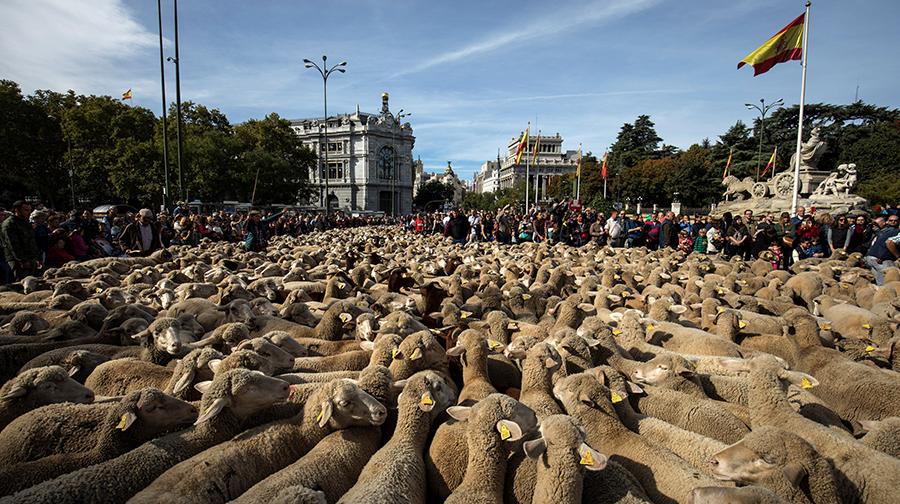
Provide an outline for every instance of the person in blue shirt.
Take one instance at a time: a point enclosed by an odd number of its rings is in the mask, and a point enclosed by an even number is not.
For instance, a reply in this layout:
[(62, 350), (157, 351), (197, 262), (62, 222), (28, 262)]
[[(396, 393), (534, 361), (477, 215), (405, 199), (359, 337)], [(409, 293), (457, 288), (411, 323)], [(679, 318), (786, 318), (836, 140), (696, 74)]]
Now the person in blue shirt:
[(877, 285), (883, 285), (884, 281), (884, 272), (889, 269), (895, 267), (894, 263), (895, 255), (887, 248), (887, 241), (897, 236), (900, 232), (898, 228), (898, 223), (900, 223), (900, 216), (896, 215), (890, 215), (886, 220), (885, 227), (877, 233), (869, 249), (865, 258), (865, 263), (872, 269), (875, 279)]

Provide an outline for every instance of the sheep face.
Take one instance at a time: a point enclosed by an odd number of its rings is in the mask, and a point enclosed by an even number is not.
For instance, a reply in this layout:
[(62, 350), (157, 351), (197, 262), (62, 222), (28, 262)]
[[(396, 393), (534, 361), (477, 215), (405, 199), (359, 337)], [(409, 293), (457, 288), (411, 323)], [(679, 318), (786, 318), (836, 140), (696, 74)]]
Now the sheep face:
[(259, 297), (250, 302), (251, 311), (256, 315), (263, 316), (278, 316), (279, 311), (272, 303), (270, 299)]
[(225, 313), (225, 318), (224, 322), (241, 322), (248, 323), (253, 317), (253, 313), (250, 305), (248, 301), (243, 299), (238, 299), (227, 303), (219, 307), (218, 310)]
[(382, 425), (387, 417), (387, 409), (373, 397), (364, 391), (354, 382), (350, 380), (336, 380), (331, 388), (331, 392), (321, 404), (317, 420), (321, 428), (327, 425), (336, 430), (354, 426)]
[(306, 346), (296, 341), (287, 333), (283, 331), (273, 331), (263, 336), (266, 339), (289, 354), (293, 357), (305, 357), (309, 355), (309, 352)]
[(540, 435), (537, 439), (526, 441), (523, 445), (524, 452), (530, 458), (539, 458), (546, 453), (548, 456), (544, 463), (566, 463), (567, 458), (570, 465), (583, 465), (586, 469), (595, 471), (603, 469), (606, 465), (608, 460), (606, 456), (601, 454), (586, 444), (586, 434), (584, 430), (572, 417), (565, 415), (551, 415), (543, 420), (539, 428)]
[(496, 393), (488, 396), (471, 407), (461, 406), (453, 406), (448, 408), (448, 414), (453, 418), (459, 421), (467, 421), (470, 425), (480, 429), (488, 429), (498, 436), (499, 440), (511, 444), (537, 431), (538, 423), (537, 418), (533, 410), (516, 400), (503, 394)]
[(190, 425), (197, 418), (197, 409), (191, 404), (168, 395), (154, 389), (144, 389), (137, 401), (133, 410), (125, 413), (121, 429), (125, 430), (129, 425), (129, 413), (133, 414), (141, 424), (141, 428), (156, 433), (164, 432), (178, 427)]
[(759, 482), (771, 477), (772, 473), (780, 468), (749, 448), (741, 441), (724, 449), (713, 455), (709, 462), (714, 476), (720, 480), (737, 482), (747, 484)]
[(237, 350), (246, 349), (251, 349), (271, 363), (273, 369), (278, 370), (289, 370), (293, 366), (294, 360), (293, 356), (268, 340), (264, 338), (254, 338), (254, 339), (242, 341), (236, 348)]
[(194, 386), (205, 395), (207, 390), (215, 390), (216, 383), (220, 380), (229, 380), (230, 389), (224, 397), (217, 398), (201, 415), (201, 419), (209, 413), (209, 409), (215, 407), (216, 403), (223, 404), (219, 409), (225, 406), (229, 406), (234, 414), (240, 418), (245, 418), (275, 403), (287, 399), (289, 392), (289, 384), (281, 379), (269, 377), (258, 371), (251, 371), (244, 369), (235, 369), (222, 374), (220, 378), (218, 375), (213, 382), (202, 382)]
[(4, 386), (0, 395), (0, 401), (9, 401), (24, 400), (36, 406), (65, 402), (80, 403), (89, 403), (93, 401), (94, 395), (92, 391), (68, 376), (67, 372), (59, 366), (49, 366), (30, 370), (11, 380)]
[(34, 335), (49, 328), (50, 324), (36, 313), (28, 311), (21, 311), (15, 314), (10, 324), (10, 329), (12, 334), (29, 335)]
[(660, 355), (647, 362), (637, 365), (632, 372), (632, 379), (638, 383), (650, 385), (656, 385), (664, 382), (676, 376), (688, 376), (693, 375), (693, 367), (690, 361), (670, 355)]
[(398, 386), (403, 385), (402, 398), (406, 401), (416, 401), (420, 409), (431, 413), (432, 419), (457, 400), (454, 392), (444, 379), (436, 372), (428, 370), (419, 373), (408, 379), (394, 384)]

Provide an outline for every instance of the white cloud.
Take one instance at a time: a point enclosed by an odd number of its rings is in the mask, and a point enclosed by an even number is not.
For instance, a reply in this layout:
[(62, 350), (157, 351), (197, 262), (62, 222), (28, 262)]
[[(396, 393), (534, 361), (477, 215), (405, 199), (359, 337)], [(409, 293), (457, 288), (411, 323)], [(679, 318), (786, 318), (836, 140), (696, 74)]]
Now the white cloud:
[(606, 0), (592, 2), (587, 5), (571, 6), (563, 11), (557, 12), (552, 17), (538, 16), (526, 23), (516, 23), (517, 27), (456, 49), (435, 55), (408, 69), (392, 76), (393, 78), (419, 72), (437, 66), (462, 60), (470, 57), (488, 53), (504, 48), (513, 44), (536, 38), (552, 36), (567, 31), (626, 16), (646, 9), (658, 3), (659, 0)]
[(147, 30), (137, 22), (122, 0), (3, 0), (0, 6), (0, 76), (18, 82), (26, 94), (36, 89), (73, 90), (80, 92), (108, 92), (115, 96), (126, 89), (154, 85), (150, 81), (130, 78), (126, 62), (134, 56), (158, 47), (158, 34)]

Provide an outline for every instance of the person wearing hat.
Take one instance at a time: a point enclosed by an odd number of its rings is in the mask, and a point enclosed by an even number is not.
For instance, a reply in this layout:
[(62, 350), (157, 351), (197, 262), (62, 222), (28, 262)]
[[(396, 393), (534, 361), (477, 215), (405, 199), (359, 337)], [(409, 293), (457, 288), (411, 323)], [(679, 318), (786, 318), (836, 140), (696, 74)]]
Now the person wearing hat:
[(153, 212), (145, 207), (138, 212), (136, 220), (125, 227), (120, 236), (120, 247), (130, 256), (146, 256), (161, 248), (162, 244), (160, 238), (158, 225), (153, 220)]
[(266, 239), (263, 228), (273, 221), (285, 214), (285, 210), (270, 216), (263, 219), (259, 210), (251, 210), (248, 215), (248, 219), (245, 225), (244, 248), (249, 251), (259, 251), (265, 248), (266, 244)]
[(0, 227), (0, 239), (6, 260), (10, 267), (15, 280), (20, 280), (28, 276), (36, 274), (42, 267), (40, 250), (36, 242), (33, 228), (29, 220), (32, 209), (31, 204), (20, 199), (12, 205), (13, 215), (5, 220)]

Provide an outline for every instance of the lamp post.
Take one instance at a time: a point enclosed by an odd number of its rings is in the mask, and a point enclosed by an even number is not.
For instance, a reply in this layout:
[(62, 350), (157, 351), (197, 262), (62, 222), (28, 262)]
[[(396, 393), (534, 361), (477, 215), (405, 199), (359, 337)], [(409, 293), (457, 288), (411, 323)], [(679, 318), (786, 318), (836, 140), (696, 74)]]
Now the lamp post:
[(749, 110), (757, 110), (760, 114), (760, 136), (758, 146), (758, 150), (756, 172), (756, 181), (758, 182), (759, 179), (761, 154), (764, 130), (764, 123), (765, 117), (769, 110), (775, 107), (783, 105), (783, 99), (779, 99), (772, 103), (766, 105), (764, 98), (760, 99), (761, 106), (749, 103), (745, 103), (745, 107)]
[(159, 45), (161, 81), (162, 109), (162, 129), (163, 151), (164, 182), (163, 193), (163, 207), (167, 208), (167, 200), (169, 196), (168, 151), (167, 134), (167, 102), (165, 92), (165, 82), (164, 61), (163, 46), (162, 23), (161, 0), (158, 0)]
[(314, 68), (319, 72), (323, 79), (323, 90), (324, 112), (325, 116), (324, 125), (324, 169), (325, 191), (324, 199), (325, 209), (325, 216), (328, 217), (330, 210), (329, 205), (328, 182), (329, 178), (328, 155), (328, 139), (327, 135), (328, 129), (327, 98), (327, 78), (335, 71), (343, 73), (348, 62), (344, 61), (330, 68), (327, 65), (327, 55), (322, 56), (323, 65), (321, 67), (307, 58), (303, 60), (305, 68)]
[[(393, 157), (391, 171), (391, 216), (396, 216), (395, 193), (395, 182), (397, 178), (397, 162), (398, 158), (395, 146), (395, 129), (393, 124), (392, 126), (391, 133), (391, 146)], [(402, 129), (402, 125), (401, 121), (404, 117), (408, 117), (412, 113), (405, 113), (402, 108), (395, 117), (392, 115), (397, 127)]]

